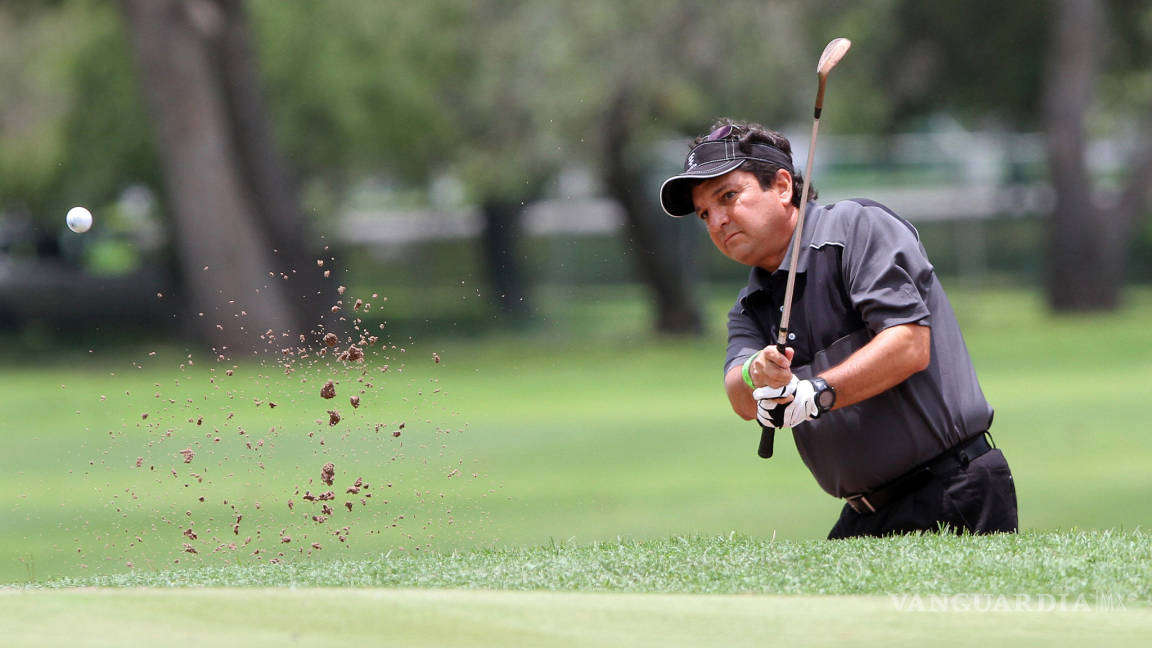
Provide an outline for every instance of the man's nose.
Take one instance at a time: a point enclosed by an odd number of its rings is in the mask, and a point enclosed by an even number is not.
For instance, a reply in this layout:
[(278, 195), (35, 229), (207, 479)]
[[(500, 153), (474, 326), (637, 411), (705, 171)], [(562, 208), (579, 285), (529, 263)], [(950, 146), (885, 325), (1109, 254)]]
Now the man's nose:
[(715, 229), (719, 228), (728, 222), (729, 218), (727, 209), (723, 208), (716, 208), (708, 211), (707, 227)]

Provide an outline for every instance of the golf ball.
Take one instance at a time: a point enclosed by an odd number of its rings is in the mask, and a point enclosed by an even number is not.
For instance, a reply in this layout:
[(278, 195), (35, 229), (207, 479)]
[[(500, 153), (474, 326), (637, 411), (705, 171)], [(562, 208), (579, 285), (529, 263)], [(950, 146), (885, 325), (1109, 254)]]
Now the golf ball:
[(91, 212), (86, 208), (77, 206), (69, 210), (66, 216), (66, 223), (69, 229), (74, 232), (81, 233), (88, 231), (91, 226), (93, 221)]

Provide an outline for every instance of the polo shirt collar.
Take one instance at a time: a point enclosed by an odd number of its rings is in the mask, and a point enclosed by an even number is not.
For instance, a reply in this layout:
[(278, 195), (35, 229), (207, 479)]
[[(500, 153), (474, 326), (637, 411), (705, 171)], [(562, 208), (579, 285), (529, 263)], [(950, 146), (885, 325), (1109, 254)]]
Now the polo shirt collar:
[[(784, 257), (778, 269), (774, 272), (770, 273), (760, 267), (753, 267), (748, 280), (748, 295), (761, 291), (770, 291), (778, 285), (784, 287), (792, 255), (792, 245), (791, 240)], [(814, 202), (810, 201), (806, 215), (801, 239), (800, 254), (797, 264), (797, 274), (806, 273), (808, 258), (809, 260), (817, 219), (817, 215), (822, 208)]]

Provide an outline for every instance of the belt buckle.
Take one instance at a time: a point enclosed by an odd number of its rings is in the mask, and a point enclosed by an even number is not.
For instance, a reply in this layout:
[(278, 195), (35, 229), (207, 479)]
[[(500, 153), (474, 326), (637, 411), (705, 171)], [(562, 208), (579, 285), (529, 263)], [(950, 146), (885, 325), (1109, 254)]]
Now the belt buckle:
[(858, 494), (845, 498), (847, 502), (857, 514), (868, 514), (875, 513), (876, 509), (864, 494)]

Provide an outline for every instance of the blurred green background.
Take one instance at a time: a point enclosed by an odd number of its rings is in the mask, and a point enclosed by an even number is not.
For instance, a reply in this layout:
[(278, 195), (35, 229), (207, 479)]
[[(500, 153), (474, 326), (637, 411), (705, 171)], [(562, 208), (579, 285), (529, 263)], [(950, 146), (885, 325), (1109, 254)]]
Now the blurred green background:
[[(755, 430), (730, 414), (720, 383), (724, 315), (747, 272), (715, 251), (695, 219), (668, 220), (655, 201), (658, 184), (682, 163), (689, 139), (723, 116), (761, 121), (791, 136), (798, 166), (805, 160), (816, 60), (826, 41), (844, 35), (855, 44), (830, 79), (813, 179), (824, 201), (861, 196), (885, 202), (914, 223), (955, 304), (986, 392), (997, 411), (995, 433), (1018, 474), (1022, 525), (1032, 528), (1141, 526), (1152, 517), (1141, 395), (1152, 385), (1150, 187), (1152, 183), (1152, 9), (1133, 0), (924, 3), (900, 0), (862, 2), (526, 1), (22, 0), (0, 10), (0, 272), (0, 492), (0, 583), (101, 570), (388, 551), (732, 531), (789, 537), (821, 537), (838, 509), (804, 470), (785, 435), (771, 463), (754, 458)], [(321, 524), (320, 504), (301, 502), (327, 460), (337, 464), (337, 509)], [(352, 365), (319, 353), (330, 331), (345, 345), (365, 339), (366, 362)], [(82, 236), (64, 228), (64, 213), (77, 204), (93, 210), (95, 226)], [(373, 484), (371, 501), (342, 491), (356, 475)], [(338, 399), (321, 401), (318, 386), (338, 380)], [(330, 428), (328, 408), (345, 417)]]

